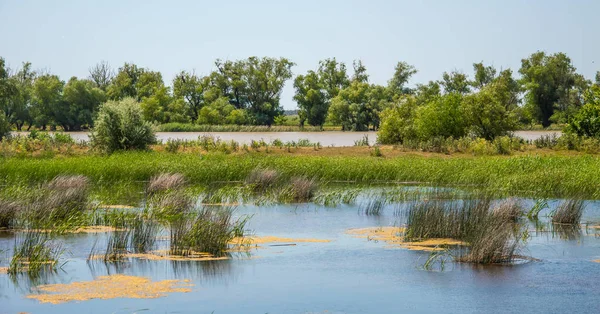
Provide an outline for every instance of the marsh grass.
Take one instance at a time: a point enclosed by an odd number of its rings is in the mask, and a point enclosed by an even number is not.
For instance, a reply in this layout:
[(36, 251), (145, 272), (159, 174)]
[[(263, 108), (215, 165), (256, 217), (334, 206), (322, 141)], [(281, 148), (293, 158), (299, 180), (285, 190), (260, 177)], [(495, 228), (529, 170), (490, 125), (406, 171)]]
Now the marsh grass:
[(155, 218), (148, 212), (142, 212), (135, 217), (131, 222), (130, 226), (131, 232), (131, 245), (133, 250), (137, 253), (146, 253), (151, 251), (155, 246), (157, 235), (161, 230), (161, 226)]
[(117, 213), (114, 217), (110, 218), (112, 222), (111, 226), (117, 231), (110, 232), (107, 242), (106, 249), (103, 256), (103, 260), (106, 262), (114, 262), (121, 261), (130, 251), (130, 239), (132, 232), (132, 230), (129, 225), (130, 220), (128, 215), (124, 213)]
[(89, 210), (94, 209), (89, 200), (89, 181), (85, 176), (76, 175), (74, 176), (58, 176), (49, 182), (33, 189), (29, 189), (25, 192), (20, 200), (19, 204), (21, 208), (19, 217), (22, 227), (37, 229), (51, 229), (57, 231), (73, 229), (87, 224)]
[(18, 212), (21, 210), (21, 205), (14, 201), (4, 200), (0, 199), (0, 229), (9, 229), (14, 227)]
[(535, 202), (535, 203), (533, 207), (527, 212), (527, 217), (528, 219), (533, 221), (538, 220), (539, 216), (539, 213), (543, 210), (549, 208), (548, 201), (544, 199), (540, 199)]
[(51, 234), (47, 232), (28, 230), (18, 233), (16, 238), (12, 256), (8, 270), (8, 273), (13, 276), (26, 272), (29, 276), (34, 278), (38, 276), (45, 270), (54, 271), (59, 267), (59, 258), (64, 252), (60, 243), (51, 241)]
[(181, 188), (185, 186), (186, 182), (185, 178), (182, 174), (178, 173), (162, 173), (151, 178), (147, 188), (147, 192), (151, 194), (163, 191), (173, 190)]
[(378, 195), (380, 196), (372, 197), (368, 198), (360, 207), (359, 209), (359, 213), (368, 216), (380, 216), (384, 207), (387, 203), (385, 197), (382, 195)]
[(288, 190), (291, 197), (293, 201), (298, 202), (307, 202), (313, 199), (316, 193), (318, 186), (316, 180), (304, 177), (293, 177), (290, 181)]
[(279, 181), (280, 175), (275, 169), (269, 169), (257, 168), (252, 170), (246, 179), (246, 183), (253, 187), (254, 190), (258, 192), (263, 192), (270, 188), (274, 187)]
[(405, 236), (405, 241), (416, 241), (433, 238), (451, 238), (467, 242), (469, 247), (461, 247), (454, 257), (455, 261), (482, 264), (512, 264), (517, 256), (516, 253), (524, 239), (522, 226), (514, 221), (513, 214), (517, 212), (512, 206), (501, 209), (491, 209), (492, 201), (488, 195), (473, 195), (472, 197), (461, 200), (445, 201), (436, 200), (424, 202), (416, 202), (408, 209)]
[(580, 199), (572, 199), (563, 201), (552, 214), (552, 222), (556, 224), (579, 224), (585, 207), (584, 201)]
[(517, 199), (511, 198), (502, 201), (493, 208), (493, 214), (499, 219), (516, 222), (518, 219), (524, 215), (524, 211), (522, 205)]
[(166, 192), (160, 193), (153, 195), (148, 199), (147, 204), (148, 209), (155, 218), (162, 221), (169, 221), (177, 218), (190, 212), (195, 207), (195, 200), (193, 196), (181, 190), (171, 190)]
[(208, 253), (217, 256), (221, 256), (227, 251), (229, 243), (233, 238), (242, 234), (247, 220), (246, 218), (235, 220), (233, 218), (233, 209), (223, 207), (205, 206), (187, 216), (177, 220), (172, 221), (170, 227), (170, 255), (187, 256), (200, 252)]

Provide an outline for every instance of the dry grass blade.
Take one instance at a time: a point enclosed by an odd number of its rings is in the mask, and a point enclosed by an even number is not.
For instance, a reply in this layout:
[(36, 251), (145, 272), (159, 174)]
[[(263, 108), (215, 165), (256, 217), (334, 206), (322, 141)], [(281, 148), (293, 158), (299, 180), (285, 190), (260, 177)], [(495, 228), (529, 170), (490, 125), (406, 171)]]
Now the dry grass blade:
[(177, 173), (164, 173), (156, 176), (152, 177), (150, 181), (147, 189), (148, 193), (154, 193), (162, 191), (173, 190), (183, 187), (186, 183), (185, 177), (181, 174)]

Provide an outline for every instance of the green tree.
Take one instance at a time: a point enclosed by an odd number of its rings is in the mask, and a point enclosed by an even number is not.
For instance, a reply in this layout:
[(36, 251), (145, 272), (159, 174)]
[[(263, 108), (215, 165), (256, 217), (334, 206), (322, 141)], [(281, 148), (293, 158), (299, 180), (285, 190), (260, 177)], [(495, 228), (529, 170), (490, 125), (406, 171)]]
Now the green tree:
[(496, 73), (497, 73), (496, 69), (492, 66), (485, 66), (482, 61), (481, 63), (474, 63), (473, 66), (475, 73), (473, 82), (470, 82), (472, 86), (478, 89), (482, 89), (485, 86), (492, 82), (496, 77)]
[(328, 101), (335, 97), (339, 94), (339, 91), (349, 86), (350, 82), (347, 72), (346, 66), (343, 62), (339, 62), (334, 58), (332, 59), (327, 59), (319, 61), (318, 76), (323, 89), (325, 90), (325, 94)]
[(123, 99), (127, 97), (131, 97), (137, 99), (138, 101), (141, 100), (138, 93), (138, 82), (141, 75), (146, 71), (142, 68), (139, 68), (136, 64), (125, 63), (123, 67), (119, 68), (117, 75), (113, 78), (111, 84), (107, 88), (107, 95), (109, 99), (114, 100), (118, 100)]
[(10, 133), (11, 129), (10, 124), (7, 120), (5, 115), (0, 109), (0, 141), (10, 136)]
[(466, 74), (456, 71), (449, 72), (451, 73), (444, 72), (442, 77), (442, 81), (440, 82), (444, 89), (445, 93), (449, 94), (453, 93), (466, 94), (470, 92), (470, 86), (469, 88), (470, 83)]
[(368, 76), (366, 67), (363, 64), (361, 60), (354, 60), (353, 65), (354, 73), (352, 77), (352, 81), (355, 81), (361, 83), (368, 83)]
[(498, 136), (503, 136), (516, 129), (518, 124), (516, 115), (512, 111), (508, 109), (501, 96), (493, 87), (494, 82), (484, 87), (479, 92), (464, 97), (462, 101), (462, 106), (465, 123), (470, 133), (480, 138), (484, 138), (488, 140), (492, 140)]
[(61, 108), (61, 112), (57, 117), (55, 114), (56, 122), (62, 125), (67, 131), (76, 130), (80, 130), (83, 125), (91, 127), (93, 124), (93, 118), (99, 107), (102, 103), (106, 101), (105, 94), (92, 80), (82, 80), (72, 77), (63, 88), (63, 98), (64, 104)]
[(188, 109), (190, 120), (195, 122), (198, 118), (199, 112), (205, 104), (205, 91), (209, 88), (210, 78), (208, 77), (200, 77), (193, 73), (182, 71), (175, 78), (173, 82), (173, 96), (177, 99), (183, 99)]
[(224, 97), (221, 97), (201, 109), (199, 113), (198, 123), (201, 124), (213, 125), (232, 124), (245, 124), (246, 118), (243, 109), (236, 109), (235, 106), (230, 103), (228, 98)]
[(22, 68), (9, 78), (13, 87), (15, 88), (11, 96), (6, 99), (4, 110), (6, 114), (8, 121), (15, 126), (20, 132), (24, 124), (28, 122), (28, 131), (33, 123), (34, 122), (30, 113), (30, 108), (32, 107), (33, 91), (33, 87), (36, 76), (35, 72), (31, 70), (31, 63), (27, 62), (22, 64)]
[(418, 84), (415, 92), (416, 96), (416, 101), (418, 105), (422, 105), (426, 104), (440, 96), (441, 96), (441, 86), (439, 82), (435, 81), (430, 81), (426, 84)]
[(335, 124), (341, 125), (343, 130), (365, 131), (371, 128), (376, 129), (379, 127), (379, 114), (385, 107), (387, 103), (386, 90), (383, 86), (372, 86), (367, 83), (353, 80), (348, 88), (341, 90), (337, 97), (332, 99), (328, 114), (328, 119)]
[(283, 58), (278, 59), (263, 57), (265, 58), (250, 57), (245, 62), (244, 78), (247, 83), (246, 90), (246, 95), (249, 113), (252, 117), (255, 124), (272, 126), (275, 117), (280, 115), (284, 112), (280, 105), (280, 96), (286, 81), (292, 77), (292, 73), (291, 69), (295, 64), (287, 59)]
[(106, 61), (102, 61), (89, 69), (89, 79), (93, 82), (95, 86), (105, 92), (106, 92), (112, 81), (114, 77), (114, 72), (110, 66)]
[(135, 99), (129, 97), (119, 101), (109, 101), (101, 105), (90, 137), (92, 146), (102, 151), (110, 153), (119, 150), (147, 149), (148, 145), (155, 143), (156, 139), (155, 135), (150, 124), (143, 119), (142, 111), (139, 104)]
[(401, 95), (410, 94), (414, 91), (406, 86), (406, 85), (412, 76), (418, 72), (415, 67), (405, 62), (398, 62), (395, 68), (394, 74), (392, 78), (388, 82), (388, 88), (393, 95)]
[(56, 75), (45, 74), (36, 78), (33, 87), (33, 99), (31, 113), (34, 119), (34, 123), (44, 131), (48, 125), (56, 126), (56, 117), (60, 117), (65, 109), (63, 105), (62, 92), (65, 83), (59, 79)]
[(580, 79), (570, 59), (563, 53), (558, 53), (550, 55), (540, 51), (533, 54), (528, 58), (522, 60), (519, 72), (522, 76), (521, 83), (526, 91), (525, 100), (525, 105), (536, 119), (541, 123), (543, 127), (548, 127), (551, 123), (551, 118), (559, 106), (564, 110), (572, 105), (570, 99), (572, 90)]
[(381, 125), (379, 129), (377, 139), (380, 144), (404, 144), (409, 141), (417, 139), (417, 132), (414, 121), (418, 106), (415, 97), (410, 96), (399, 99), (398, 103), (384, 110), (381, 114)]
[(293, 99), (298, 103), (300, 122), (303, 126), (306, 119), (308, 123), (313, 126), (322, 126), (325, 122), (329, 106), (329, 102), (323, 85), (317, 73), (313, 71), (309, 71), (306, 75), (298, 75), (294, 81), (294, 87), (296, 91)]
[(429, 140), (436, 137), (449, 138), (449, 137), (458, 138), (465, 136), (467, 129), (462, 110), (461, 105), (463, 97), (460, 93), (451, 93), (436, 98), (425, 105), (418, 108), (416, 114), (415, 125), (419, 139), (423, 141)]

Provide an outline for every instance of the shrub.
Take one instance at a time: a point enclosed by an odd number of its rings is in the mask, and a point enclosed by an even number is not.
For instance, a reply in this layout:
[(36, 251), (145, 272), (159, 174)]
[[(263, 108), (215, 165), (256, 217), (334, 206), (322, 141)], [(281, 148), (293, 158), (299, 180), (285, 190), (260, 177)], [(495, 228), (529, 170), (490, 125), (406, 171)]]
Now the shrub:
[(569, 124), (568, 131), (576, 134), (580, 136), (595, 137), (600, 137), (600, 105), (593, 104), (589, 103), (589, 104), (584, 105), (572, 119)]
[(110, 101), (104, 104), (100, 107), (93, 131), (90, 136), (92, 146), (103, 151), (110, 153), (119, 150), (147, 149), (148, 145), (155, 143), (156, 139), (155, 135), (150, 124), (144, 121), (142, 111), (139, 104), (133, 98), (127, 98), (120, 101)]
[(403, 144), (408, 141), (414, 140), (417, 138), (417, 134), (414, 123), (415, 113), (417, 108), (415, 100), (409, 97), (396, 106), (394, 106), (384, 110), (381, 114), (381, 123), (377, 139), (380, 144)]
[(0, 140), (1, 142), (3, 138), (8, 138), (10, 135), (11, 127), (10, 129), (10, 124), (7, 120), (3, 111), (0, 111)]

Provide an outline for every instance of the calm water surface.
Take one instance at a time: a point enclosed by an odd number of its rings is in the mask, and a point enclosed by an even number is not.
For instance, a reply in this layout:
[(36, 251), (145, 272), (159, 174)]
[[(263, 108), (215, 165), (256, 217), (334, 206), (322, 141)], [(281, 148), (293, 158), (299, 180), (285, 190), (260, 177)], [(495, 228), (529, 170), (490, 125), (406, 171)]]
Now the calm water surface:
[[(320, 142), (322, 146), (353, 146), (355, 142), (362, 139), (367, 134), (370, 144), (376, 144), (377, 132), (352, 132), (328, 131), (326, 132), (159, 132), (156, 134), (158, 139), (164, 142), (170, 139), (195, 140), (200, 136), (207, 135), (222, 139), (227, 141), (234, 140), (242, 144), (249, 144), (253, 140), (264, 140), (268, 142), (279, 139), (285, 142), (290, 141), (297, 141), (300, 139), (308, 139), (312, 142)], [(562, 135), (560, 131), (516, 131), (515, 135), (523, 138), (527, 140), (534, 140), (544, 135), (556, 134), (558, 136)], [(76, 141), (82, 140), (88, 141), (89, 137), (88, 132), (68, 132)], [(20, 135), (26, 132), (21, 132)]]
[[(396, 206), (387, 206), (380, 218), (358, 215), (359, 203), (355, 206), (348, 205), (331, 208), (314, 205), (244, 206), (235, 213), (253, 215), (248, 226), (258, 235), (271, 235), (285, 237), (331, 239), (331, 243), (299, 243), (295, 246), (270, 246), (252, 251), (252, 260), (243, 255), (227, 261), (197, 262), (145, 261), (137, 260), (117, 267), (99, 262), (87, 263), (86, 258), (95, 239), (104, 235), (72, 235), (62, 238), (71, 253), (63, 271), (44, 279), (43, 283), (65, 283), (92, 279), (96, 276), (119, 273), (150, 277), (154, 280), (173, 279), (191, 279), (195, 285), (191, 293), (174, 293), (159, 299), (128, 299), (96, 300), (50, 305), (24, 298), (32, 290), (26, 279), (14, 284), (7, 275), (0, 275), (0, 313), (261, 313), (598, 313), (600, 309), (600, 264), (591, 261), (600, 258), (600, 240), (592, 229), (569, 235), (530, 231), (532, 236), (522, 253), (541, 260), (513, 266), (480, 266), (449, 264), (444, 271), (426, 271), (421, 268), (430, 253), (387, 248), (385, 244), (352, 237), (344, 233), (350, 228), (386, 226), (402, 223), (402, 218), (394, 214)], [(600, 222), (600, 202), (589, 202), (582, 221), (596, 223)], [(9, 234), (0, 239), (0, 249), (10, 249), (15, 240)]]

